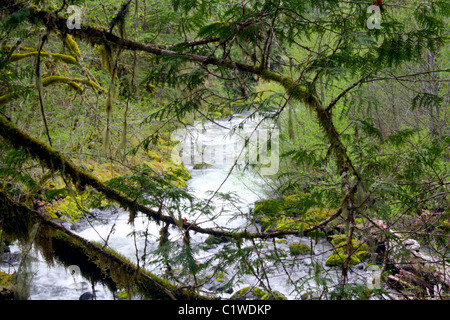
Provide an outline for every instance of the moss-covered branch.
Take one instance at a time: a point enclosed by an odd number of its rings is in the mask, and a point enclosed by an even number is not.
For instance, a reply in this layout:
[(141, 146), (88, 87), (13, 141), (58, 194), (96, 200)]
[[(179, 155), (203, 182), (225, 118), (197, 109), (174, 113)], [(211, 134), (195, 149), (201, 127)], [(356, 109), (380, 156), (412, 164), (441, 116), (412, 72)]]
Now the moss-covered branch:
[(40, 224), (36, 238), (36, 245), (42, 252), (48, 263), (52, 263), (55, 258), (67, 265), (75, 264), (84, 268), (84, 272), (91, 276), (95, 274), (97, 279), (107, 283), (114, 288), (123, 289), (131, 289), (143, 294), (146, 298), (163, 300), (170, 299), (211, 299), (208, 297), (202, 296), (188, 290), (179, 288), (167, 281), (147, 271), (138, 268), (132, 263), (110, 250), (106, 250), (90, 242), (42, 216), (39, 212), (35, 211), (16, 201), (0, 190), (0, 214), (1, 228), (4, 234), (11, 240), (27, 241), (30, 230), (36, 223)]
[[(61, 76), (49, 76), (42, 79), (42, 86), (46, 87), (57, 84), (66, 84), (75, 90), (79, 92), (83, 92), (83, 88), (78, 84), (81, 83), (90, 87), (94, 90), (100, 90), (104, 92), (107, 90), (105, 89), (95, 82), (87, 79), (77, 78), (72, 78)], [(20, 97), (20, 91), (13, 91), (8, 93), (7, 93), (0, 97), (0, 106), (12, 101)], [(33, 85), (28, 85), (29, 88), (36, 87)]]
[(106, 89), (105, 89), (95, 82), (87, 79), (76, 78), (72, 78), (61, 76), (49, 76), (47, 77), (42, 79), (42, 84), (44, 87), (55, 84), (62, 83), (66, 83), (70, 85), (80, 83), (84, 84), (94, 89), (94, 90), (98, 89), (106, 93)]
[[(46, 56), (51, 55), (52, 58), (63, 61), (64, 62), (70, 64), (76, 64), (78, 63), (76, 59), (77, 58), (71, 57), (73, 56), (63, 54), (55, 53), (41, 52), (41, 56), (45, 57)], [(10, 58), (10, 61), (15, 62), (13, 61), (17, 61), (30, 57), (34, 57), (38, 55), (38, 51), (32, 51), (34, 52), (22, 53), (12, 54)]]

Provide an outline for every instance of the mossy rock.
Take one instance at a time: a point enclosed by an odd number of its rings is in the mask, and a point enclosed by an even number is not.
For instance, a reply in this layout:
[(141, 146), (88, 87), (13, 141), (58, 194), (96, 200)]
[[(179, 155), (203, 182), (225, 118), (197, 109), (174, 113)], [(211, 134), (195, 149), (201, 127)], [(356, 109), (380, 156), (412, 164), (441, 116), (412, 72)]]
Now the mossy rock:
[(218, 119), (228, 117), (233, 115), (233, 111), (228, 107), (225, 107), (221, 108), (209, 111), (209, 116), (215, 119)]
[(14, 300), (14, 280), (15, 272), (11, 274), (5, 273), (7, 272), (0, 271), (0, 301), (3, 300)]
[[(304, 207), (302, 210), (299, 206), (296, 210), (292, 209), (298, 200), (308, 196), (308, 194), (297, 194), (290, 197), (287, 201), (286, 198), (280, 198), (261, 200), (255, 202), (254, 212), (255, 214), (255, 221), (260, 224), (263, 229), (266, 230), (272, 229), (278, 231), (289, 231), (296, 230), (300, 231), (317, 224), (333, 215), (336, 211), (331, 209), (323, 208), (310, 208), (305, 212)], [(308, 235), (314, 238), (321, 238), (326, 236), (325, 232), (319, 230), (315, 230)], [(288, 210), (287, 208), (291, 208), (292, 210)]]
[(332, 209), (324, 208), (311, 208), (306, 211), (306, 213), (302, 215), (302, 221), (303, 221), (311, 226), (319, 223), (327, 219), (331, 216), (336, 213), (336, 210)]
[(245, 287), (239, 290), (232, 295), (230, 299), (233, 300), (260, 300), (268, 294), (269, 293), (262, 289), (257, 287), (249, 286), (250, 287)]
[(262, 213), (270, 215), (281, 214), (291, 216), (297, 216), (305, 213), (312, 203), (311, 195), (307, 193), (297, 193), (299, 194), (294, 194), (284, 197), (261, 200), (255, 202), (254, 213)]
[[(370, 248), (368, 244), (363, 241), (353, 238), (352, 241), (352, 249), (357, 251), (355, 252), (360, 252), (364, 251), (365, 252), (369, 252)], [(333, 246), (338, 247), (346, 246), (348, 237), (344, 234), (338, 234), (340, 235), (335, 235), (329, 236), (332, 238), (331, 242)]]
[[(348, 237), (344, 234), (330, 236), (332, 237), (331, 244), (336, 247), (333, 252), (333, 253), (327, 260), (326, 264), (330, 266), (342, 265), (345, 259), (347, 250), (346, 246)], [(358, 264), (370, 257), (370, 248), (368, 244), (353, 237), (352, 242), (352, 254), (350, 258), (349, 264), (351, 265)]]
[(205, 162), (201, 162), (203, 163), (194, 164), (193, 169), (197, 170), (204, 169), (208, 168), (213, 166), (214, 165)]
[(310, 253), (314, 251), (306, 244), (302, 243), (294, 243), (289, 245), (290, 254), (293, 255), (300, 255)]
[(330, 242), (335, 246), (343, 245), (343, 244), (347, 242), (347, 235), (343, 234), (338, 234), (336, 235), (332, 235), (330, 236), (331, 240)]
[[(328, 257), (325, 264), (328, 266), (342, 266), (346, 258), (346, 255), (344, 251), (340, 251), (338, 250)], [(362, 262), (359, 258), (354, 255), (352, 255), (349, 261), (349, 265), (356, 265)]]
[(287, 300), (286, 296), (280, 292), (276, 290), (274, 291), (272, 291), (264, 295), (261, 299), (262, 300)]

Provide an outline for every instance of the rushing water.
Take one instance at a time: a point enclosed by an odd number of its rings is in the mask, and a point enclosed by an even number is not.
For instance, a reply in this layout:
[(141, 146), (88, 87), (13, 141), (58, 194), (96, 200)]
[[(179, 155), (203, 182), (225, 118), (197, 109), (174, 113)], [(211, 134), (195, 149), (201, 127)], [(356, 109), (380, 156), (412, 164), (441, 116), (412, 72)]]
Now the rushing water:
[[(248, 222), (245, 216), (253, 206), (255, 201), (263, 198), (270, 185), (264, 176), (251, 171), (245, 171), (237, 167), (229, 174), (234, 163), (233, 159), (239, 152), (234, 146), (243, 146), (238, 143), (239, 135), (230, 135), (228, 128), (238, 125), (244, 118), (240, 116), (236, 116), (231, 119), (222, 119), (215, 122), (207, 122), (201, 130), (197, 127), (189, 128), (184, 137), (194, 137), (195, 142), (216, 150), (215, 156), (217, 161), (217, 154), (222, 154), (227, 160), (214, 162), (214, 155), (208, 158), (213, 166), (201, 169), (193, 169), (194, 161), (183, 161), (193, 177), (188, 182), (188, 188), (192, 194), (201, 199), (209, 199), (214, 191), (235, 193), (240, 202), (222, 203), (216, 195), (210, 202), (217, 206), (216, 216), (212, 220), (199, 211), (186, 217), (190, 221), (195, 221), (205, 227), (224, 227), (233, 229), (247, 227)], [(260, 274), (248, 274), (240, 277), (233, 287), (234, 291), (250, 285), (260, 286), (259, 278), (263, 277), (265, 285), (284, 294), (289, 299), (299, 299), (301, 294), (309, 291), (320, 295), (320, 289), (311, 278), (315, 263), (322, 264), (323, 276), (331, 279), (330, 285), (337, 282), (340, 271), (335, 268), (323, 267), (324, 262), (330, 253), (330, 247), (324, 239), (316, 243), (305, 237), (287, 236), (283, 240), (263, 242), (260, 250), (253, 252), (253, 258), (272, 252), (275, 244), (279, 255), (287, 254), (283, 264), (275, 265), (270, 258), (257, 270)], [(97, 212), (96, 217), (101, 217), (83, 228), (75, 229), (76, 233), (88, 240), (102, 241), (107, 238), (109, 246), (135, 262), (142, 254), (156, 249), (159, 236), (159, 227), (139, 215), (133, 226), (128, 223), (128, 213), (119, 209)], [(92, 285), (77, 272), (71, 274), (71, 270), (60, 265), (48, 266), (38, 254), (32, 265), (33, 277), (30, 292), (30, 299), (35, 300), (78, 299), (83, 292), (92, 291)], [(311, 246), (315, 254), (297, 257), (289, 256), (288, 245), (294, 242), (304, 242)], [(224, 243), (198, 252), (196, 258), (201, 262), (222, 250), (228, 244)], [(97, 283), (95, 289), (96, 299), (114, 299), (113, 294), (104, 286)], [(350, 281), (364, 283), (366, 277), (370, 274), (361, 267), (352, 271)], [(249, 136), (257, 124), (256, 119), (244, 124), (241, 134)], [(191, 234), (191, 244), (202, 244), (208, 236), (200, 234)], [(17, 269), (19, 261), (14, 261), (10, 264), (2, 263), (1, 270), (13, 271)], [(160, 266), (147, 263), (146, 267), (149, 271), (159, 274), (161, 270)], [(227, 274), (230, 279), (238, 267), (240, 261), (236, 261)], [(183, 141), (184, 153), (192, 146), (192, 140), (188, 138)], [(146, 238), (130, 235), (145, 230), (151, 235)], [(229, 298), (232, 294), (223, 292), (219, 294), (224, 298)], [(18, 251), (17, 245), (11, 245), (11, 252)], [(242, 246), (253, 245), (249, 242), (244, 242)], [(213, 272), (207, 269), (205, 275)], [(224, 153), (216, 152), (224, 149)]]

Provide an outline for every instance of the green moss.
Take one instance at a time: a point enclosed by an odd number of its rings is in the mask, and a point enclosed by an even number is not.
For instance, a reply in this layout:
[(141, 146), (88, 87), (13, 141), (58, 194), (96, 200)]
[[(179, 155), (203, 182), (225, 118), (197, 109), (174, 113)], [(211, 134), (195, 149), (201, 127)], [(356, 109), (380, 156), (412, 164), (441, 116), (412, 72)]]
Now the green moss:
[[(63, 54), (55, 53), (51, 53), (49, 54), (53, 57), (52, 58), (60, 60), (68, 64), (77, 64), (77, 60), (72, 56)], [(29, 57), (33, 57), (38, 55), (38, 51), (32, 51), (34, 52), (30, 52), (21, 54), (12, 54), (10, 58), (10, 61), (16, 61), (24, 59)], [(44, 57), (50, 55), (48, 54), (50, 53), (41, 51), (41, 57)]]
[[(279, 231), (301, 231), (317, 224), (328, 218), (337, 211), (325, 208), (309, 208), (313, 203), (310, 193), (298, 193), (281, 198), (268, 199), (256, 201), (254, 209), (255, 217), (255, 221), (260, 224), (265, 231), (272, 229)], [(308, 235), (315, 239), (327, 236), (323, 230), (314, 230)]]
[[(341, 266), (344, 262), (346, 258), (346, 255), (344, 251), (339, 250), (337, 251), (336, 251), (331, 255), (327, 258), (326, 263), (327, 266)], [(349, 265), (355, 265), (361, 263), (360, 258), (359, 260), (356, 256), (352, 255), (349, 261)]]
[(81, 52), (75, 40), (68, 34), (64, 35), (66, 36), (63, 36), (63, 41), (65, 45), (74, 56), (78, 58), (81, 58)]
[[(368, 244), (353, 237), (352, 242), (352, 250), (356, 252), (362, 252), (360, 251), (369, 252), (370, 248)], [(338, 235), (334, 235), (330, 237), (333, 239), (331, 240), (331, 244), (336, 247), (342, 247), (342, 246), (346, 247), (348, 238), (346, 234), (342, 234)]]
[(317, 224), (327, 219), (331, 216), (336, 213), (336, 210), (332, 209), (324, 208), (311, 208), (307, 210), (307, 212), (302, 216), (302, 220), (310, 226)]
[(267, 293), (261, 297), (261, 300), (287, 300), (286, 296), (280, 292), (275, 290), (276, 291), (272, 291), (268, 293)]
[(240, 300), (248, 300), (246, 299), (253, 300), (263, 300), (261, 299), (269, 293), (260, 288), (251, 286), (249, 286), (241, 289), (236, 292), (232, 295), (231, 299)]
[(1, 271), (0, 272), (0, 290), (3, 288), (12, 288), (14, 284), (14, 278), (15, 272), (11, 274)]
[(277, 225), (275, 228), (276, 231), (284, 231), (299, 230), (303, 228), (304, 224), (303, 222), (298, 219), (289, 217), (282, 217), (278, 219), (277, 220)]
[(74, 198), (68, 195), (66, 198), (54, 201), (45, 207), (46, 212), (48, 213), (50, 217), (54, 218), (63, 216), (69, 218), (70, 220), (75, 222), (83, 216), (83, 212), (88, 212), (87, 208), (83, 206), (84, 198), (80, 195), (78, 195)]
[[(342, 265), (346, 257), (347, 247), (347, 242), (348, 238), (347, 235), (341, 234), (339, 235), (330, 236), (332, 237), (331, 243), (335, 248), (332, 255), (327, 259), (326, 265), (331, 266), (335, 266)], [(370, 254), (369, 255), (370, 247), (366, 243), (355, 238), (353, 238), (351, 244), (351, 256), (349, 261), (349, 265), (357, 264), (369, 258)]]
[(294, 243), (290, 245), (289, 246), (290, 254), (293, 255), (299, 255), (308, 253), (312, 252), (312, 249), (307, 245), (303, 243)]
[(196, 164), (193, 166), (193, 169), (197, 170), (200, 169), (205, 169), (213, 166), (211, 165), (213, 164), (205, 163), (207, 162), (204, 162)]
[(218, 119), (228, 117), (232, 115), (233, 115), (233, 111), (229, 108), (228, 107), (224, 107), (222, 108), (217, 108), (213, 110), (209, 110), (208, 112), (208, 116), (213, 118), (214, 119)]
[(54, 76), (49, 76), (42, 79), (42, 85), (45, 87), (56, 84), (61, 83), (65, 83), (69, 85), (78, 91), (82, 91), (82, 88), (76, 83), (82, 83), (94, 89), (94, 90), (98, 89), (102, 91), (106, 91), (106, 89), (105, 89), (96, 83), (90, 80), (86, 79), (76, 78), (72, 79), (68, 77), (63, 76), (53, 75)]
[(129, 291), (125, 290), (117, 293), (117, 298), (120, 300), (130, 300), (132, 296)]
[(274, 291), (268, 292), (263, 289), (256, 287), (250, 286), (241, 289), (232, 295), (231, 299), (244, 300), (248, 300), (246, 299), (253, 300), (287, 300), (287, 299), (282, 293), (278, 291)]

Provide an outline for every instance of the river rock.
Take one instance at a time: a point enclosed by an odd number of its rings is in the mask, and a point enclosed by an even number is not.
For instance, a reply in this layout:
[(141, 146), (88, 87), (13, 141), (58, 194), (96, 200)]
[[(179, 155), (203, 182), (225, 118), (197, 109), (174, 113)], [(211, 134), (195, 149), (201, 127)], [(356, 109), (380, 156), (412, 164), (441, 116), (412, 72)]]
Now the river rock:
[(203, 163), (198, 163), (193, 166), (193, 169), (197, 170), (201, 169), (205, 169), (211, 167), (212, 167), (212, 165), (208, 163), (202, 162)]
[(236, 292), (232, 295), (230, 299), (233, 300), (262, 300), (262, 298), (267, 292), (260, 288), (256, 287), (249, 286), (241, 289)]
[(20, 252), (13, 252), (7, 251), (9, 252), (0, 253), (0, 263), (5, 265), (14, 266), (19, 264), (21, 260), (22, 256), (22, 253)]
[(88, 292), (83, 293), (79, 298), (79, 300), (95, 300), (95, 297), (93, 293), (88, 291)]
[(239, 290), (232, 295), (230, 299), (233, 300), (287, 300), (286, 296), (280, 292), (275, 290), (276, 291), (268, 292), (263, 289), (257, 287), (251, 286), (247, 287), (245, 287)]

